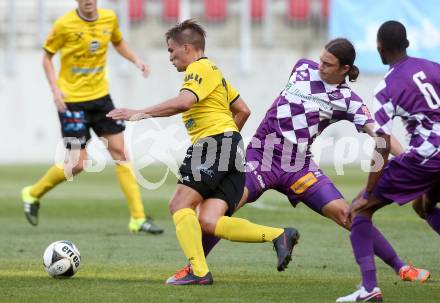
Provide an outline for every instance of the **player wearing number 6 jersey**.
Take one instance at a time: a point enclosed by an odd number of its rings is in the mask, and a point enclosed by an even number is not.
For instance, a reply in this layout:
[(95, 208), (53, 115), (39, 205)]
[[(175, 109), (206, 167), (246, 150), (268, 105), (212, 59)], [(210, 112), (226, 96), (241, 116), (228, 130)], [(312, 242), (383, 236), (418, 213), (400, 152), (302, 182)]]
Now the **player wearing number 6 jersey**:
[[(436, 232), (440, 234), (440, 210), (436, 205), (440, 198), (440, 75), (440, 65), (431, 61), (407, 56), (406, 49), (409, 45), (406, 35), (406, 29), (401, 23), (394, 21), (387, 21), (379, 29), (377, 37), (377, 47), (383, 63), (391, 66), (385, 78), (377, 87), (373, 104), (374, 116), (377, 123), (376, 134), (386, 142), (385, 148), (377, 143), (376, 152), (384, 159), (384, 165), (379, 171), (370, 173), (366, 189), (352, 205), (351, 216), (353, 218), (350, 236), (354, 254), (362, 274), (362, 287), (357, 291), (347, 296), (339, 298), (336, 302), (375, 301), (382, 301), (382, 294), (377, 286), (372, 231), (377, 228), (372, 225), (372, 217), (375, 211), (393, 202), (402, 205), (418, 198), (414, 205), (416, 210)], [(392, 120), (396, 116), (401, 117), (410, 137), (409, 148), (399, 156), (387, 161), (390, 150), (390, 140)]]

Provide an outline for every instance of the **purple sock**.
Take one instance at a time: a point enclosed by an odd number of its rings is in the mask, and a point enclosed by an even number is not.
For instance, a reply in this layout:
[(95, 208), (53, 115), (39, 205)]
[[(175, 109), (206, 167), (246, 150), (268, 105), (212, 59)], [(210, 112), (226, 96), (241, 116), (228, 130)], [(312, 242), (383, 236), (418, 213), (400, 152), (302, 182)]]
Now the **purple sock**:
[(374, 252), (376, 256), (377, 256), (387, 264), (393, 268), (396, 273), (398, 273), (401, 267), (406, 264), (400, 259), (391, 245), (387, 240), (373, 224), (371, 229), (372, 233)]
[(363, 216), (357, 215), (354, 219), (351, 228), (350, 238), (354, 254), (362, 275), (362, 284), (369, 293), (377, 286), (375, 265), (374, 261), (373, 238), (373, 227), (371, 219)]
[(427, 218), (426, 220), (433, 230), (435, 230), (439, 235), (440, 233), (440, 208), (436, 207), (434, 209), (428, 213), (427, 214)]
[(205, 257), (208, 256), (208, 255), (210, 252), (216, 245), (220, 240), (220, 238), (210, 235), (203, 233), (202, 236), (202, 243), (204, 251)]

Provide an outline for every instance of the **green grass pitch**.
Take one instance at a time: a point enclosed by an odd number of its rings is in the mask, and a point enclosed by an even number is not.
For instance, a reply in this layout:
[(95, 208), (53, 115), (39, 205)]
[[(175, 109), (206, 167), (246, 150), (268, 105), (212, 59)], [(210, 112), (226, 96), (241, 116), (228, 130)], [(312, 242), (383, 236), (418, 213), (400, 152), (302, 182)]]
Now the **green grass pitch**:
[[(352, 292), (360, 281), (360, 275), (351, 252), (348, 233), (300, 204), (295, 210), (281, 195), (269, 191), (253, 206), (248, 206), (239, 211), (238, 215), (258, 223), (281, 227), (294, 226), (300, 230), (301, 239), (294, 251), (294, 258), (288, 269), (280, 274), (276, 270), (276, 256), (270, 244), (244, 244), (221, 241), (207, 260), (215, 281), (213, 286), (170, 287), (164, 285), (165, 279), (185, 264), (185, 258), (177, 243), (171, 218), (167, 209), (168, 200), (174, 190), (176, 179), (171, 176), (160, 189), (152, 191), (143, 190), (144, 206), (166, 230), (162, 236), (133, 235), (128, 232), (128, 211), (111, 167), (100, 173), (84, 173), (67, 184), (63, 184), (48, 194), (42, 202), (39, 227), (31, 227), (23, 216), (19, 192), (22, 187), (36, 181), (48, 166), (0, 166), (0, 302), (70, 302), (125, 302), (334, 302), (337, 297)], [(403, 259), (431, 270), (431, 280), (424, 284), (401, 282), (391, 269), (377, 259), (378, 279), (386, 302), (440, 302), (439, 238), (423, 221), (417, 218), (410, 206), (400, 207), (392, 205), (379, 212), (374, 220), (394, 246)], [(48, 243), (63, 239), (74, 241), (81, 253), (82, 261), (78, 272), (72, 279), (58, 280), (48, 277), (42, 266), (42, 254)], [(365, 180), (365, 175), (352, 168), (347, 170), (345, 176), (335, 176), (330, 169), (326, 170), (347, 198), (352, 198)], [(165, 168), (158, 167), (144, 172), (152, 180), (159, 180)]]

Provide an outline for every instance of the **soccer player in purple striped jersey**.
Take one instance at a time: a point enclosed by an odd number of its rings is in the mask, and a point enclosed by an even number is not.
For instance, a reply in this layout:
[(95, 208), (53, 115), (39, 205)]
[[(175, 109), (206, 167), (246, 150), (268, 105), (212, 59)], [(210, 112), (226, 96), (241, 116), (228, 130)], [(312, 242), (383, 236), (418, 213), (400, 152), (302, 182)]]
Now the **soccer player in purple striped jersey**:
[[(347, 76), (350, 81), (355, 81), (359, 73), (354, 63), (356, 50), (348, 40), (340, 38), (329, 42), (320, 56), (320, 64), (303, 58), (295, 64), (284, 89), (271, 105), (246, 151), (247, 170), (244, 193), (237, 209), (246, 203), (254, 202), (267, 190), (274, 189), (286, 195), (291, 204), (295, 206), (301, 201), (314, 211), (334, 221), (349, 230), (348, 214), (349, 206), (333, 183), (314, 163), (309, 149), (314, 140), (326, 127), (335, 122), (345, 120), (352, 122), (358, 131), (365, 131), (374, 136), (374, 122), (371, 118), (367, 108), (360, 97), (354, 93), (346, 82)], [(376, 230), (375, 239), (375, 253), (398, 273), (405, 265), (382, 235)], [(199, 213), (199, 220), (204, 233), (203, 242), (205, 254), (208, 254), (218, 241), (209, 229), (214, 223), (215, 217), (202, 206)], [(186, 266), (183, 271), (190, 270)]]
[[(440, 96), (440, 65), (424, 59), (409, 57), (406, 52), (409, 43), (407, 39), (405, 26), (396, 21), (387, 21), (379, 28), (377, 36), (377, 48), (383, 63), (390, 66), (390, 70), (375, 91), (374, 106), (374, 115), (378, 125), (375, 131), (385, 145), (381, 147), (378, 140), (375, 154), (382, 157), (384, 164), (380, 171), (370, 173), (366, 188), (354, 202), (351, 208), (352, 227), (350, 237), (355, 257), (362, 274), (362, 288), (347, 296), (338, 298), (336, 302), (382, 301), (382, 294), (377, 285), (373, 244), (374, 230), (377, 230), (372, 223), (372, 215), (379, 209), (393, 202), (403, 205), (415, 199), (414, 207), (418, 213), (436, 232), (440, 234), (440, 210), (436, 205), (440, 198)], [(409, 147), (404, 153), (388, 161), (392, 120), (396, 116), (400, 116), (410, 137)], [(420, 271), (416, 278), (424, 283), (429, 277), (429, 272)]]

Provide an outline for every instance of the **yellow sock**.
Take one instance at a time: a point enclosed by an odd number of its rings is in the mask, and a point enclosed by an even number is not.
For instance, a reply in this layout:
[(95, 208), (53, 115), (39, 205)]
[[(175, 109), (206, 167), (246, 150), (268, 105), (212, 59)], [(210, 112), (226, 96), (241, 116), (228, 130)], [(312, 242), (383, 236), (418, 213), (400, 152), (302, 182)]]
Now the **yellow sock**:
[(116, 164), (116, 173), (118, 181), (127, 201), (130, 214), (133, 219), (145, 219), (145, 214), (143, 206), (139, 187), (132, 171), (131, 165), (128, 162), (123, 164)]
[(39, 199), (46, 193), (60, 183), (66, 180), (64, 172), (64, 168), (56, 165), (53, 165), (40, 180), (37, 181), (32, 187), (29, 192), (31, 196)]
[(209, 271), (207, 263), (204, 254), (202, 243), (202, 233), (200, 225), (196, 215), (195, 211), (189, 208), (183, 208), (174, 213), (173, 220), (176, 227), (176, 234), (181, 247), (185, 255), (189, 261), (194, 274), (197, 276), (202, 277), (206, 275)]
[(280, 228), (276, 228), (255, 224), (247, 220), (239, 218), (223, 216), (217, 222), (215, 230), (215, 236), (232, 241), (239, 242), (249, 242), (251, 243), (268, 242), (272, 241), (284, 232), (284, 230)]

